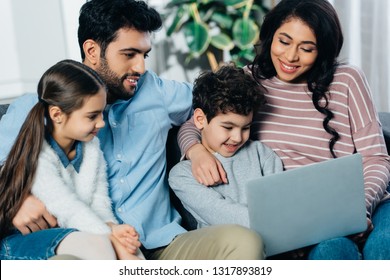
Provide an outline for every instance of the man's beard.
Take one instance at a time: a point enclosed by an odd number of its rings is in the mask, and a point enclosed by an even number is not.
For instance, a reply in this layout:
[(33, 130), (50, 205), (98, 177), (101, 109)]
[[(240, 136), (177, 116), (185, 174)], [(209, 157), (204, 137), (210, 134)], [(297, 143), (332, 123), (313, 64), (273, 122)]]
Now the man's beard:
[(106, 85), (108, 92), (108, 103), (112, 103), (119, 99), (123, 100), (127, 100), (134, 96), (135, 89), (128, 91), (124, 88), (123, 84), (128, 74), (121, 77), (118, 77), (109, 67), (106, 59), (103, 56), (101, 59), (101, 63), (100, 67), (96, 69), (96, 71), (102, 79)]

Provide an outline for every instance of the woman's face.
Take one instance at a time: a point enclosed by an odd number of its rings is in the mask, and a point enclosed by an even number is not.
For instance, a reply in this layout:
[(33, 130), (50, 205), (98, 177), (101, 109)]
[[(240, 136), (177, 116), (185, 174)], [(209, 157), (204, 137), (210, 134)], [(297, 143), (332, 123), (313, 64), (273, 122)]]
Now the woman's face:
[(305, 75), (313, 66), (318, 55), (316, 37), (312, 30), (309, 27), (309, 26), (299, 19), (295, 18), (291, 18), (280, 26), (276, 31), (274, 35), (271, 47), (271, 58), (277, 74), (277, 77), (284, 82), (293, 83), (298, 83), (305, 82)]

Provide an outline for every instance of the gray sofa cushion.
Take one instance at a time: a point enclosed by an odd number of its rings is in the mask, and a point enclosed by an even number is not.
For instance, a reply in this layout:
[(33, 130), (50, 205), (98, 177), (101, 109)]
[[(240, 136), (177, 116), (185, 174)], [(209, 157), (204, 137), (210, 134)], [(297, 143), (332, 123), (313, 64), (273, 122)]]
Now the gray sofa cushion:
[(387, 148), (387, 151), (390, 152), (390, 113), (388, 112), (380, 112), (378, 113), (380, 121), (382, 125), (383, 133)]

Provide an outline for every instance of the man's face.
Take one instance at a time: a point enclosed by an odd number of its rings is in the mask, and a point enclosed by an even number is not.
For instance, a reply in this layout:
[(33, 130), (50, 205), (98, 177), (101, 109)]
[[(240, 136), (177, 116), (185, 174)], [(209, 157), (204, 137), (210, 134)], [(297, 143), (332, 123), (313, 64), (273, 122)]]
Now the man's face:
[(118, 99), (127, 100), (133, 97), (139, 78), (145, 71), (145, 60), (151, 50), (151, 43), (150, 34), (147, 32), (140, 32), (134, 29), (120, 29), (117, 33), (117, 38), (108, 45), (105, 54), (101, 54), (100, 60), (95, 69), (99, 74), (106, 84), (108, 89), (108, 99), (110, 103)]

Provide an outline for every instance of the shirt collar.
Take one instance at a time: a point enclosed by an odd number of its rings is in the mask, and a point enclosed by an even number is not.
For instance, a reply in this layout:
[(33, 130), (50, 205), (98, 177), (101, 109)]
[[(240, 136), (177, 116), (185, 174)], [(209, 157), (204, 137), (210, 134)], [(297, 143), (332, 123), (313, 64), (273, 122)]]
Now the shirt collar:
[(66, 169), (69, 164), (73, 165), (73, 166), (77, 173), (79, 173), (79, 172), (83, 157), (82, 152), (82, 143), (79, 141), (75, 141), (75, 145), (76, 153), (75, 158), (70, 161), (67, 156), (62, 149), (50, 134), (47, 138), (47, 140), (49, 144), (56, 153), (64, 167)]

